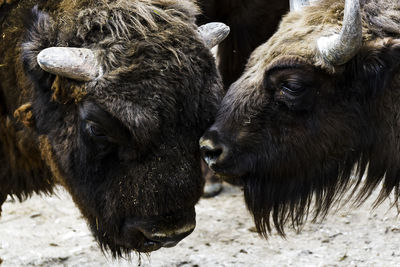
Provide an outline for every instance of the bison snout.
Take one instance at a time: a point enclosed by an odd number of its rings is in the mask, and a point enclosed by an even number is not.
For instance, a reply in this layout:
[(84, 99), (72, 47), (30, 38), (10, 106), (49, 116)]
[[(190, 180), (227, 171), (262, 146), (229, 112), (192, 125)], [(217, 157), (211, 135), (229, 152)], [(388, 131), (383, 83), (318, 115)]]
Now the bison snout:
[(218, 141), (217, 134), (213, 131), (209, 131), (201, 138), (199, 143), (200, 145), (200, 150), (203, 158), (207, 164), (211, 169), (216, 170), (217, 165), (222, 162), (228, 157), (229, 151), (228, 147), (222, 143)]
[(132, 248), (139, 252), (149, 252), (154, 251), (162, 247), (172, 247), (178, 244), (183, 239), (191, 233), (192, 233), (195, 228), (195, 213), (194, 208), (179, 214), (152, 217), (146, 218), (127, 218), (122, 226), (120, 239), (118, 237), (117, 243), (127, 248)]
[(216, 127), (214, 126), (207, 130), (201, 138), (199, 142), (201, 155), (209, 167), (211, 169), (221, 178), (227, 182), (236, 185), (242, 185), (241, 177), (249, 171), (244, 161), (238, 159), (238, 148), (231, 141), (231, 135), (223, 133)]

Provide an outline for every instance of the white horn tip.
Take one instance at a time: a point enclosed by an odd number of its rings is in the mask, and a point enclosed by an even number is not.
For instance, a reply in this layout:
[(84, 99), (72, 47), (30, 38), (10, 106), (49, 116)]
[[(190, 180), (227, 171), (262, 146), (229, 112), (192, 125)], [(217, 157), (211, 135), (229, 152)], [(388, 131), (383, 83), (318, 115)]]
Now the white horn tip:
[(332, 47), (336, 47), (335, 48), (334, 50), (339, 49), (341, 48), (337, 46), (333, 46), (332, 43), (337, 43), (339, 39), (339, 34), (334, 34), (330, 36), (325, 36), (318, 39), (317, 42), (317, 46), (320, 53), (324, 60), (328, 62), (336, 62), (336, 55), (341, 54), (340, 51), (334, 51), (333, 52)]
[(37, 55), (37, 62), (42, 69), (50, 73), (81, 81), (89, 81), (97, 78), (100, 74), (100, 67), (98, 66), (95, 53), (89, 49), (82, 48), (60, 47), (51, 47), (43, 50)]
[(217, 45), (223, 41), (228, 35), (230, 32), (230, 28), (226, 24), (218, 22), (211, 22), (213, 23), (208, 23), (200, 26), (198, 29), (199, 32), (208, 47), (211, 48)]
[(334, 34), (330, 36), (319, 38), (317, 42), (318, 49), (323, 59), (333, 65), (341, 65), (346, 63), (353, 57), (355, 56), (362, 44), (362, 20), (359, 0), (346, 0), (344, 12), (343, 25), (339, 34)]

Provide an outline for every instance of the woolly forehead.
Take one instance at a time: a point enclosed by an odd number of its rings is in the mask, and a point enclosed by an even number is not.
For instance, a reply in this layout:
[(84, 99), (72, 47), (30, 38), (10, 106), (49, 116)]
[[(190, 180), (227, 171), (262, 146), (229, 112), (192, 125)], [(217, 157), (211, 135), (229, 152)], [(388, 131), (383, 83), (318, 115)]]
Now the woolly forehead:
[(93, 82), (87, 84), (86, 90), (87, 94), (87, 99), (93, 98), (96, 103), (102, 108), (108, 112), (122, 123), (133, 133), (138, 133), (138, 131), (146, 131), (143, 137), (150, 138), (152, 134), (159, 130), (160, 124), (164, 119), (171, 121), (176, 113), (175, 98), (172, 92), (164, 91), (160, 88), (156, 88), (158, 82), (154, 82), (154, 87), (149, 79), (139, 83), (129, 83), (125, 82), (117, 83), (101, 79), (101, 80)]
[[(175, 103), (179, 89), (186, 89), (185, 95), (190, 93), (190, 88), (183, 88), (184, 78), (188, 78), (189, 72), (188, 68), (192, 60), (184, 53), (195, 48), (200, 49), (206, 49), (196, 33), (195, 16), (198, 12), (198, 7), (189, 1), (167, 1), (163, 0), (147, 1), (101, 1), (99, 5), (76, 12), (69, 5), (66, 17), (70, 19), (60, 19), (59, 25), (65, 33), (58, 39), (67, 40), (69, 46), (73, 46), (90, 48), (96, 51), (105, 74), (99, 80), (88, 82), (84, 88), (85, 93), (92, 95), (101, 106), (127, 126), (132, 131), (142, 128), (158, 128), (160, 117), (159, 111), (166, 113), (162, 116), (173, 116), (175, 108)], [(173, 78), (175, 84), (170, 84)], [(76, 5), (82, 6), (77, 1)]]
[[(305, 7), (300, 11), (288, 13), (283, 19), (277, 32), (264, 44), (260, 46), (251, 54), (247, 68), (247, 73), (254, 73), (257, 69), (267, 70), (281, 57), (287, 58), (292, 56), (302, 58), (307, 62), (317, 67), (324, 69), (329, 73), (331, 73), (342, 70), (340, 66), (335, 66), (324, 60), (317, 47), (317, 42), (319, 38), (339, 33), (343, 24), (344, 8), (344, 1), (329, 0)], [(369, 39), (370, 35), (363, 30), (363, 40)], [(264, 73), (257, 73), (262, 80)]]
[[(195, 56), (191, 57), (192, 50), (185, 55), (182, 50), (171, 47), (162, 47), (166, 44), (142, 43), (137, 53), (133, 53), (130, 57), (126, 56), (120, 60), (118, 66), (105, 66), (106, 71), (100, 78), (85, 83), (83, 90), (88, 97), (92, 96), (98, 104), (127, 126), (131, 131), (135, 132), (139, 129), (147, 128), (148, 131), (158, 129), (162, 121), (176, 123), (178, 110), (188, 123), (198, 111), (197, 107), (200, 100), (200, 92), (205, 89), (206, 75), (201, 72), (202, 68), (199, 61), (213, 61), (212, 56), (200, 59)], [(206, 48), (198, 41), (197, 45), (193, 42), (197, 50)], [(218, 74), (214, 72), (215, 77), (206, 76), (214, 81)], [(119, 58), (112, 53), (111, 59)], [(208, 76), (214, 73), (207, 72)]]
[(198, 10), (196, 6), (188, 1), (127, 1), (121, 0), (110, 3), (103, 3), (90, 8), (69, 8), (63, 16), (58, 20), (59, 30), (59, 46), (80, 47), (90, 48), (98, 51), (102, 63), (107, 70), (122, 66), (131, 57), (141, 52), (150, 52), (145, 50), (150, 50), (151, 45), (155, 53), (161, 50), (171, 50), (191, 44), (196, 38), (196, 33), (195, 17)]
[[(60, 3), (59, 10), (63, 10), (65, 14), (58, 16), (65, 25), (81, 25), (78, 31), (82, 34), (90, 30), (93, 25), (97, 26), (101, 30), (107, 30), (115, 36), (124, 37), (129, 37), (130, 31), (133, 30), (145, 35), (148, 29), (157, 30), (160, 24), (171, 24), (183, 26), (189, 24), (194, 24), (196, 15), (199, 13), (198, 7), (191, 1), (165, 0), (138, 0), (134, 1), (124, 0), (118, 0), (114, 1), (108, 0), (91, 0), (73, 1), (65, 0)], [(70, 24), (71, 20), (76, 23)]]

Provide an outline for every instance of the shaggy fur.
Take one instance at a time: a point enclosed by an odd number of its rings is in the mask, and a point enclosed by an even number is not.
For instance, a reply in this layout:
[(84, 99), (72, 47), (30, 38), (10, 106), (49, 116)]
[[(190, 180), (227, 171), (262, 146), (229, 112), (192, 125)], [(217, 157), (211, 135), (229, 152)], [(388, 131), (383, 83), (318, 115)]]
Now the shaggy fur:
[[(8, 194), (22, 199), (36, 192), (51, 193), (54, 183), (60, 183), (69, 191), (102, 247), (111, 251), (114, 257), (133, 250), (150, 251), (143, 244), (147, 241), (141, 233), (126, 232), (129, 225), (138, 220), (155, 223), (150, 231), (171, 231), (185, 223), (194, 223), (194, 205), (202, 194), (203, 181), (200, 170), (198, 139), (212, 120), (222, 93), (220, 81), (212, 55), (196, 32), (195, 18), (198, 12), (196, 7), (191, 1), (159, 0), (121, 0), (45, 1), (21, 0), (9, 10), (1, 25), (0, 70), (0, 204)], [(85, 47), (97, 50), (105, 73), (101, 78), (88, 82), (79, 82), (45, 73), (37, 64), (36, 57), (41, 50), (53, 46)], [(31, 20), (23, 22), (26, 17)]]
[[(393, 193), (396, 202), (399, 196), (400, 176), (400, 108), (400, 5), (398, 1), (366, 0), (363, 4), (363, 45), (355, 57), (342, 66), (331, 66), (317, 53), (316, 42), (320, 36), (327, 36), (340, 30), (343, 17), (344, 1), (326, 0), (314, 6), (308, 7), (299, 12), (291, 12), (283, 20), (276, 34), (254, 51), (242, 77), (232, 85), (224, 98), (215, 123), (204, 136), (224, 148), (223, 155), (213, 169), (229, 179), (240, 179), (244, 187), (245, 199), (260, 234), (267, 236), (273, 225), (282, 235), (287, 222), (298, 228), (310, 214), (324, 216), (332, 204), (339, 199), (350, 189), (360, 191), (355, 201), (361, 204), (382, 181), (383, 187), (376, 204)], [(349, 178), (354, 175), (357, 180), (354, 185)], [(309, 210), (312, 203), (315, 210)]]
[(199, 0), (198, 2), (202, 10), (202, 14), (198, 19), (198, 23), (201, 24), (208, 22), (217, 21), (223, 22), (229, 26), (231, 30), (229, 36), (218, 46), (218, 67), (222, 76), (225, 88), (228, 89), (230, 85), (240, 77), (243, 72), (248, 59), (252, 51), (267, 40), (277, 29), (279, 22), (284, 14), (289, 10), (289, 1), (273, 0)]

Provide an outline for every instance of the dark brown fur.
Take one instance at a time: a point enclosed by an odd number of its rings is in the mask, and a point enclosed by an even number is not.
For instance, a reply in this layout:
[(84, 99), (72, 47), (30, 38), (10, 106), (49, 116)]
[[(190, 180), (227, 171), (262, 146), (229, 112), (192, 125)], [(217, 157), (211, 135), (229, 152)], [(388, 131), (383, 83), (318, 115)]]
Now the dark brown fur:
[[(398, 202), (400, 183), (400, 21), (400, 5), (398, 1), (366, 0), (363, 6), (363, 45), (355, 57), (342, 66), (333, 66), (323, 60), (317, 51), (316, 42), (319, 38), (339, 31), (342, 23), (344, 1), (326, 0), (315, 6), (308, 7), (299, 12), (291, 12), (283, 20), (277, 32), (269, 40), (254, 51), (243, 75), (230, 88), (223, 101), (215, 123), (206, 133), (204, 137), (223, 149), (223, 154), (216, 162), (214, 170), (231, 179), (238, 179), (243, 183), (247, 206), (253, 215), (258, 231), (265, 236), (270, 232), (273, 224), (281, 235), (287, 222), (298, 228), (311, 212), (314, 216), (325, 215), (329, 208), (349, 190), (360, 190), (355, 200), (360, 203), (382, 182), (383, 187), (377, 203), (394, 193), (394, 200)], [(354, 175), (357, 179), (354, 185), (349, 178)]]
[[(200, 172), (198, 138), (211, 121), (222, 91), (213, 57), (196, 32), (195, 18), (198, 12), (196, 7), (191, 1), (159, 0), (122, 0), (44, 1), (22, 0), (8, 6), (0, 26), (0, 157), (0, 205), (8, 195), (23, 199), (35, 192), (51, 193), (55, 183), (60, 183), (69, 191), (103, 248), (109, 249), (114, 256), (132, 250), (149, 251), (153, 248), (144, 247), (146, 240), (141, 233), (128, 231), (138, 222), (148, 222), (144, 227), (152, 227), (150, 231), (170, 231), (186, 223), (194, 224), (194, 206), (202, 192), (203, 181)], [(105, 74), (94, 82), (80, 82), (46, 73), (37, 65), (36, 56), (41, 50), (53, 46), (64, 46), (89, 48), (98, 50)], [(28, 18), (24, 25), (22, 18)]]
[[(218, 21), (223, 22), (230, 27), (230, 33), (226, 39), (218, 46), (217, 59), (218, 57), (218, 68), (221, 74), (226, 91), (232, 83), (238, 79), (243, 72), (248, 59), (252, 51), (267, 40), (275, 32), (282, 17), (289, 10), (289, 1), (273, 0), (199, 0), (198, 2), (202, 11), (197, 20), (199, 25), (209, 22)], [(220, 192), (222, 187), (222, 183), (220, 179), (215, 176), (213, 171), (208, 168), (204, 168), (204, 175), (206, 178), (205, 197), (214, 196)]]
[(197, 1), (202, 9), (202, 14), (199, 18), (198, 23), (202, 24), (206, 22), (217, 21), (226, 23), (231, 29), (229, 36), (218, 46), (218, 67), (222, 76), (226, 90), (232, 83), (238, 79), (243, 72), (248, 59), (252, 51), (267, 40), (277, 29), (279, 22), (284, 14), (289, 10), (289, 1), (273, 0), (201, 0)]

